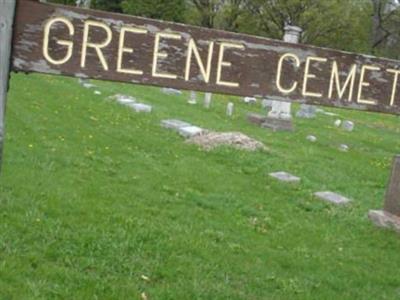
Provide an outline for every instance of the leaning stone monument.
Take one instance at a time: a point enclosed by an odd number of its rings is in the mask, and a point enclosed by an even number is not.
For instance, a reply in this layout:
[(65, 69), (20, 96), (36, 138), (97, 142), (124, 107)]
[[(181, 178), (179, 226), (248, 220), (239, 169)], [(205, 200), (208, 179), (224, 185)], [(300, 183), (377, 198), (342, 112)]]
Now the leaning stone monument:
[[(262, 125), (263, 128), (269, 128), (275, 131), (292, 131), (293, 129), (291, 110), (291, 102), (274, 101), (272, 103), (272, 108), (267, 117), (265, 122)], [(302, 31), (301, 27), (287, 25), (285, 28), (285, 32), (283, 40), (286, 42), (295, 43), (299, 43)]]
[(400, 233), (400, 155), (398, 155), (394, 158), (393, 165), (389, 185), (386, 192), (385, 201), (383, 210), (371, 210), (368, 215), (371, 221), (376, 225), (380, 227), (389, 228), (393, 229)]

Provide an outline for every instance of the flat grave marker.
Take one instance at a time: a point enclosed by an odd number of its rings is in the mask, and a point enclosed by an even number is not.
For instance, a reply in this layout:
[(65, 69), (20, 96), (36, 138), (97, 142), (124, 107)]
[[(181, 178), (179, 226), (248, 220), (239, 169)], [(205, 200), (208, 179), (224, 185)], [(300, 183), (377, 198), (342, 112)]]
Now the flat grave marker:
[(298, 177), (286, 172), (282, 171), (279, 172), (277, 172), (271, 173), (268, 175), (278, 180), (283, 182), (296, 183), (300, 182), (301, 179)]
[(342, 205), (347, 204), (351, 202), (351, 200), (339, 194), (329, 191), (325, 191), (321, 192), (316, 192), (314, 195), (321, 200), (332, 203), (338, 205)]

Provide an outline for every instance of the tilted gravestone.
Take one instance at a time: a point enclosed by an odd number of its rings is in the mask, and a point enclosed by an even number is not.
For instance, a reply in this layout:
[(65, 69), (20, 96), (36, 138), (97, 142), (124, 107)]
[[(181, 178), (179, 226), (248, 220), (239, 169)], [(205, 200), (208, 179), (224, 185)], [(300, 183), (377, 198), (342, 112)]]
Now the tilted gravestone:
[[(93, 10), (49, 4), (26, 0), (0, 0), (0, 163), (4, 133), (4, 116), (10, 66), (13, 71), (28, 73), (32, 72), (133, 83), (242, 96), (250, 96), (289, 104), (275, 104), (269, 115), (278, 128), (290, 128), (290, 102), (396, 114), (400, 115), (400, 65), (398, 61), (298, 44), (299, 30), (287, 27), (285, 42), (246, 35), (195, 27), (191, 26)], [(399, 213), (399, 158), (396, 156), (384, 211), (380, 214), (371, 212), (370, 216), (384, 216), (380, 219), (395, 226)]]

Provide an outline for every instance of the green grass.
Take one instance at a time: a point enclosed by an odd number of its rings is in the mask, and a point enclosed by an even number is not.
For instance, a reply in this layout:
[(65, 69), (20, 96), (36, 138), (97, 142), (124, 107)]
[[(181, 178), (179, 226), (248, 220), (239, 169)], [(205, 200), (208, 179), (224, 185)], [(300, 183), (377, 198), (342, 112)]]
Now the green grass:
[[(319, 114), (315, 120), (295, 119), (295, 133), (273, 133), (247, 123), (245, 117), (247, 111), (262, 111), (259, 106), (247, 106), (234, 97), (215, 96), (211, 111), (186, 104), (187, 93), (181, 96), (166, 96), (156, 88), (96, 81), (103, 96), (94, 96), (93, 91), (80, 87), (75, 79), (37, 75), (13, 74), (7, 111), (7, 130), (3, 169), (0, 186), (0, 299), (139, 299), (142, 292), (152, 299), (400, 299), (400, 238), (396, 233), (375, 228), (366, 217), (368, 210), (382, 207), (392, 158), (400, 149), (400, 121), (399, 117), (361, 112), (327, 109), (357, 123), (354, 133), (345, 132), (333, 126), (335, 118)], [(208, 152), (187, 144), (176, 133), (160, 128), (160, 121), (166, 118), (178, 118), (209, 129), (224, 131), (240, 131), (265, 143), (270, 151), (248, 152), (224, 147)], [(104, 98), (115, 93), (126, 93), (154, 106), (153, 114), (138, 114)], [(354, 202), (346, 207), (336, 207), (312, 198), (313, 191), (331, 190), (352, 198)], [(268, 172), (285, 170), (302, 177), (301, 185), (288, 185), (277, 182), (267, 176)], [(226, 102), (233, 100), (236, 104), (235, 118), (225, 118)], [(337, 149), (341, 143), (349, 144), (351, 151), (345, 154)], [(309, 133), (318, 136), (317, 144), (305, 140)]]

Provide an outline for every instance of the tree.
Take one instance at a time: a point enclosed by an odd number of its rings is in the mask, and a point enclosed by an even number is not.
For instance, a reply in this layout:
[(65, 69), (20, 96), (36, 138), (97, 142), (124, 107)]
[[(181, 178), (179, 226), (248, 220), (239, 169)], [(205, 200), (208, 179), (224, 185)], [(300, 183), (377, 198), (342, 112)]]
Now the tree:
[(400, 45), (400, 2), (396, 0), (371, 0), (372, 8), (372, 19), (371, 42), (371, 50), (374, 54), (385, 55), (395, 57), (400, 57), (399, 51), (397, 50)]
[(122, 0), (92, 0), (92, 7), (98, 9), (106, 11), (122, 13)]
[(122, 0), (122, 6), (123, 12), (129, 14), (157, 19), (179, 22), (184, 22), (185, 18), (185, 0), (148, 0), (144, 1), (134, 0)]
[[(362, 18), (365, 17), (365, 1), (331, 0), (246, 0), (244, 5), (246, 9), (247, 16), (246, 21), (241, 23), (241, 30), (253, 34), (260, 34), (271, 38), (282, 39), (286, 25), (295, 25), (301, 27), (303, 31), (301, 42), (314, 45), (331, 47), (339, 49), (354, 50), (352, 46), (355, 39), (362, 39), (368, 36), (368, 27), (363, 24)], [(357, 48), (367, 48), (363, 45), (358, 45)]]

